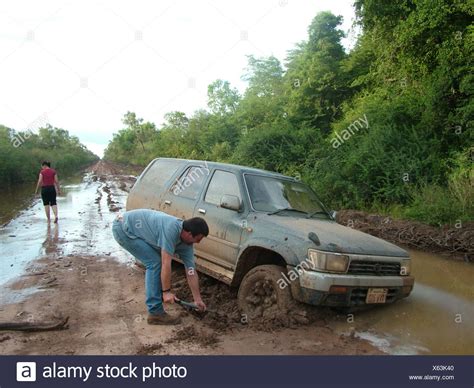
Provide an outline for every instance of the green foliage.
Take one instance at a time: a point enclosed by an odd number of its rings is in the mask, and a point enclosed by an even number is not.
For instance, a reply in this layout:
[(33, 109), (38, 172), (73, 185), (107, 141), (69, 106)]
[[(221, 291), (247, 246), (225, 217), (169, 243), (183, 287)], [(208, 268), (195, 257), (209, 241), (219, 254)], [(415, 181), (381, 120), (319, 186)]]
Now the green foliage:
[(318, 191), (323, 191), (325, 187), (331, 187), (331, 194), (328, 200), (333, 207), (348, 206), (367, 208), (374, 202), (397, 203), (406, 203), (409, 199), (408, 186), (418, 184), (423, 181), (436, 182), (443, 178), (444, 165), (440, 155), (440, 143), (436, 135), (426, 129), (422, 114), (425, 107), (416, 96), (408, 93), (395, 96), (388, 96), (381, 91), (376, 94), (368, 94), (359, 98), (356, 105), (347, 109), (344, 119), (334, 124), (334, 132), (339, 134), (357, 120), (363, 119), (368, 122), (368, 128), (363, 128), (356, 132), (339, 147), (335, 149), (328, 144), (329, 150), (322, 151), (326, 157), (322, 160), (319, 149), (314, 156), (314, 165), (310, 164), (310, 168), (321, 174), (321, 178), (313, 177)]
[(69, 135), (68, 131), (60, 128), (56, 128), (49, 125), (39, 129), (37, 134), (29, 131), (18, 132), (4, 126), (0, 125), (0, 179), (3, 185), (7, 187), (18, 183), (29, 182), (34, 182), (37, 178), (43, 160), (48, 160), (61, 176), (69, 175), (93, 161), (99, 158), (83, 146), (77, 137)]
[(223, 115), (230, 113), (234, 113), (238, 104), (240, 97), (238, 91), (230, 86), (230, 82), (221, 80), (217, 80), (208, 86), (208, 105), (212, 113), (216, 114)]
[(413, 199), (410, 205), (404, 212), (404, 217), (421, 221), (428, 224), (437, 225), (452, 222), (457, 219), (461, 220), (467, 218), (467, 214), (463, 213), (460, 204), (449, 189), (438, 185), (426, 185), (418, 187), (416, 192), (412, 194)]
[[(308, 28), (308, 38), (289, 51), (284, 68), (276, 57), (258, 58), (250, 56), (243, 77), (249, 84), (242, 96), (227, 81), (217, 80), (208, 87), (208, 110), (199, 110), (189, 117), (180, 112), (170, 112), (159, 129), (128, 112), (124, 119), (125, 128), (119, 131), (109, 145), (105, 155), (108, 159), (144, 164), (158, 156), (204, 159), (236, 163), (268, 169), (303, 178), (331, 208), (349, 207), (367, 209), (384, 209), (396, 216), (414, 218), (433, 224), (469, 219), (474, 214), (472, 164), (474, 137), (474, 77), (472, 73), (474, 46), (473, 8), (471, 3), (458, 0), (402, 0), (396, 1), (356, 0), (354, 5), (361, 32), (353, 49), (347, 53), (340, 42), (344, 35), (340, 28), (342, 18), (327, 12), (317, 14)], [(355, 129), (338, 147), (334, 147), (334, 140), (350, 128)], [(368, 121), (368, 127), (354, 126), (362, 118)]]
[(261, 127), (259, 130), (252, 131), (243, 137), (238, 145), (232, 158), (232, 162), (236, 164), (247, 165), (273, 171), (288, 173), (292, 166), (299, 165), (305, 161), (305, 148), (303, 139), (301, 134), (289, 126), (282, 124), (278, 126)]
[(339, 105), (348, 94), (342, 74), (342, 61), (347, 57), (340, 41), (344, 34), (338, 27), (342, 22), (342, 17), (333, 15), (329, 12), (322, 12), (315, 17), (308, 30), (309, 34), (309, 40), (290, 53), (288, 64), (288, 70), (285, 77), (288, 100), (286, 108), (292, 122), (311, 126), (318, 128), (326, 133), (330, 132), (330, 124), (340, 116)]

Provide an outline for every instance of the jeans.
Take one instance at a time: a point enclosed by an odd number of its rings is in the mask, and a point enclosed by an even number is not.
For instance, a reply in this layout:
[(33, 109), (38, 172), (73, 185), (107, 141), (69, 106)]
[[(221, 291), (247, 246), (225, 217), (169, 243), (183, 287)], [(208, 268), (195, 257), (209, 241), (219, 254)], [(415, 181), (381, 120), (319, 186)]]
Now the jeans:
[(139, 238), (133, 239), (129, 238), (124, 232), (122, 228), (122, 222), (118, 220), (114, 220), (112, 229), (114, 238), (119, 244), (121, 246), (129, 252), (137, 259), (146, 266), (145, 281), (146, 305), (150, 314), (159, 314), (164, 312), (162, 300), (161, 285), (161, 253), (144, 240)]

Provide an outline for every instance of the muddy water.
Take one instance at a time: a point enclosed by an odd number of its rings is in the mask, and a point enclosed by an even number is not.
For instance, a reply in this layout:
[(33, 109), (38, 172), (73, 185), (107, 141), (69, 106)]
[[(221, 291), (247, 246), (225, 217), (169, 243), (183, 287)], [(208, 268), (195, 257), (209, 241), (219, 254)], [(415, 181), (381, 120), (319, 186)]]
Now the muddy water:
[(0, 225), (4, 224), (11, 220), (17, 213), (27, 207), (31, 202), (34, 197), (35, 182), (34, 184), (25, 184), (19, 185), (12, 189), (0, 189)]
[[(62, 195), (57, 198), (59, 213), (59, 224), (47, 223), (43, 206), (40, 199), (36, 197), (31, 204), (31, 187), (28, 194), (22, 195), (24, 188), (20, 188), (18, 195), (11, 194), (12, 206), (20, 207), (24, 200), (25, 196), (30, 198), (30, 205), (19, 212), (7, 211), (2, 210), (2, 214), (7, 224), (0, 229), (0, 304), (16, 302), (36, 290), (10, 291), (8, 287), (8, 283), (23, 273), (28, 266), (33, 260), (46, 255), (60, 257), (83, 255), (110, 255), (129, 262), (130, 257), (125, 255), (116, 243), (111, 234), (111, 224), (116, 214), (109, 211), (106, 199), (107, 193), (103, 191), (105, 182), (94, 181), (89, 174), (83, 178), (75, 179), (62, 183)], [(118, 206), (122, 206), (126, 198), (126, 193), (112, 186), (113, 194)], [(15, 197), (20, 201), (15, 203)]]
[(474, 350), (474, 291), (473, 283), (474, 275), (474, 266), (468, 263), (448, 260), (435, 254), (410, 250), (410, 255), (413, 260), (412, 272), (416, 280), (415, 287), (410, 297), (392, 305), (357, 313), (352, 316), (342, 317), (335, 327), (342, 332), (355, 331), (356, 335), (371, 341), (380, 348), (393, 354), (472, 354)]

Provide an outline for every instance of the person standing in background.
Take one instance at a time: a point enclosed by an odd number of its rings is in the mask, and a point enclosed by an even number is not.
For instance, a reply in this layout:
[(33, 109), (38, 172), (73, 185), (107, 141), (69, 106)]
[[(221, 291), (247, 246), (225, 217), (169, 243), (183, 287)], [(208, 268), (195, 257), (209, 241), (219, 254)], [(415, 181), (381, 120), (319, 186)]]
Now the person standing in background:
[(50, 221), (50, 207), (52, 207), (55, 218), (54, 223), (58, 223), (58, 212), (56, 200), (56, 195), (60, 195), (59, 184), (58, 177), (56, 171), (50, 167), (52, 165), (47, 161), (42, 161), (42, 168), (40, 172), (35, 192), (35, 195), (37, 195), (38, 189), (41, 185), (41, 195), (47, 218), (48, 222)]

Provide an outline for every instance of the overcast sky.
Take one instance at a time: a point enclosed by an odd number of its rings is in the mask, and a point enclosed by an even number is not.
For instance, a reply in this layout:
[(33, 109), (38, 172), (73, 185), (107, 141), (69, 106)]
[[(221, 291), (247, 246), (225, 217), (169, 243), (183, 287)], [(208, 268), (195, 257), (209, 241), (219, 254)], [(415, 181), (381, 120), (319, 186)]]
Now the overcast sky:
[[(318, 12), (327, 10), (344, 17), (343, 31), (349, 32), (354, 19), (353, 0), (232, 0), (225, 1), (177, 0), (99, 1), (5, 0), (0, 3), (0, 123), (17, 130), (35, 129), (47, 122), (54, 126), (65, 128), (100, 156), (114, 133), (123, 127), (121, 119), (128, 110), (135, 112), (138, 116), (160, 125), (166, 112), (178, 110), (190, 115), (196, 110), (207, 106), (207, 85), (217, 79), (227, 80), (241, 91), (245, 89), (245, 84), (240, 78), (247, 63), (246, 55), (265, 56), (274, 55), (283, 62), (287, 52), (294, 44), (307, 38), (307, 27)], [(349, 48), (354, 42), (354, 36), (350, 34), (343, 44)]]

